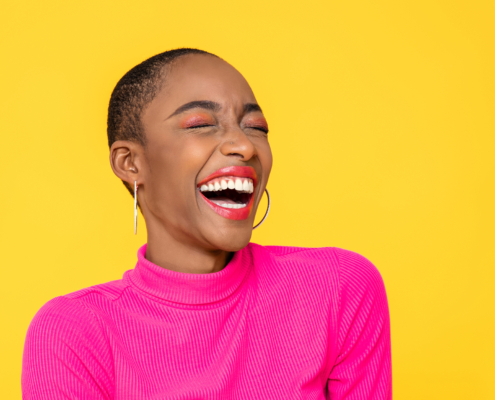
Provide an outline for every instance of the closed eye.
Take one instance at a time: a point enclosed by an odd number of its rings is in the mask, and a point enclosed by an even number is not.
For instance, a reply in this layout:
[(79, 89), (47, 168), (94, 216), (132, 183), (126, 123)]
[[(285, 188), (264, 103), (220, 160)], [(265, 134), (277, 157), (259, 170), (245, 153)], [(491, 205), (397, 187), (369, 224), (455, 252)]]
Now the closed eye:
[(264, 134), (268, 134), (268, 125), (265, 118), (263, 116), (257, 115), (247, 115), (244, 120), (244, 124), (245, 128), (252, 129), (254, 129), (266, 133)]
[(196, 129), (198, 128), (211, 127), (215, 125), (205, 124), (200, 124), (202, 125), (197, 125), (188, 127), (185, 129)]
[(195, 112), (197, 113), (185, 115), (179, 122), (179, 126), (184, 129), (198, 129), (208, 127), (215, 126), (216, 120), (210, 115), (206, 113), (202, 112)]
[(258, 130), (264, 132), (266, 134), (268, 134), (268, 129), (267, 129), (263, 127), (253, 126), (249, 126), (246, 128)]

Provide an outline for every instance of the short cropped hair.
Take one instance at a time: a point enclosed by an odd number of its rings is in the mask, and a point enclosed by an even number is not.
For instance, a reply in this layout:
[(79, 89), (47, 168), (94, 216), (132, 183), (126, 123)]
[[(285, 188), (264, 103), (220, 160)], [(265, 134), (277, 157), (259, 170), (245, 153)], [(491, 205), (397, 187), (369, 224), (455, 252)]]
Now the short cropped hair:
[[(107, 130), (109, 148), (116, 140), (125, 140), (137, 142), (146, 147), (146, 138), (143, 126), (141, 122), (141, 115), (144, 109), (155, 97), (162, 86), (164, 78), (164, 67), (181, 57), (190, 54), (201, 54), (217, 56), (202, 50), (190, 48), (179, 48), (158, 54), (146, 60), (134, 67), (121, 78), (112, 92), (108, 109)], [(128, 183), (123, 182), (132, 195), (133, 190)]]

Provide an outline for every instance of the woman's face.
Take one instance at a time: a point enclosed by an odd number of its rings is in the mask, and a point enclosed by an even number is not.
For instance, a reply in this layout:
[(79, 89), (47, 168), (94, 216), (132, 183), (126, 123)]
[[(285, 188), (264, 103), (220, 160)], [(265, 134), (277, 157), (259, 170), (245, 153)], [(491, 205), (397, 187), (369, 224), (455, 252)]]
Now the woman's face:
[(147, 142), (140, 160), (138, 180), (139, 187), (138, 196), (148, 228), (148, 234), (159, 234), (164, 230), (176, 240), (189, 245), (210, 250), (236, 251), (245, 246), (250, 240), (256, 209), (266, 186), (272, 165), (272, 156), (267, 136), (268, 128), (267, 123), (250, 87), (241, 74), (225, 61), (209, 55), (187, 55), (177, 60), (166, 72), (165, 83), (156, 97), (141, 115)]

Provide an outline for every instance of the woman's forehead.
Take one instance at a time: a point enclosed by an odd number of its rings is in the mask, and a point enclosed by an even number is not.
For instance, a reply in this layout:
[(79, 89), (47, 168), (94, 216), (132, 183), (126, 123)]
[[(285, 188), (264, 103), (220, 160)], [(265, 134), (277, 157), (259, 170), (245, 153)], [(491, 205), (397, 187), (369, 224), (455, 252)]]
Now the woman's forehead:
[(176, 102), (208, 99), (219, 102), (234, 100), (242, 100), (246, 102), (251, 102), (255, 101), (254, 95), (246, 79), (232, 66), (220, 58), (208, 55), (199, 55), (195, 54), (182, 57), (172, 64), (167, 72), (164, 74), (165, 82), (161, 91), (163, 97)]

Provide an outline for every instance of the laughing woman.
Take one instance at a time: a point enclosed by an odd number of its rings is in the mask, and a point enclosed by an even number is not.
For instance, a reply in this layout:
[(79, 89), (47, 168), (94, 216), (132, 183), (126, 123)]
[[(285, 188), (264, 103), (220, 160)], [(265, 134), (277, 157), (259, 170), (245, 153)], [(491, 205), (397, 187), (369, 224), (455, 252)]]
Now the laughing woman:
[(138, 250), (137, 265), (120, 279), (50, 300), (35, 316), (28, 331), (24, 351), (22, 382), (24, 399), (332, 399), (391, 399), (391, 363), (389, 314), (384, 286), (378, 270), (363, 256), (337, 248), (266, 247), (250, 243), (256, 209), (266, 189), (272, 163), (267, 122), (248, 83), (235, 68), (212, 54), (192, 49), (178, 49), (159, 54), (134, 67), (118, 82), (111, 97), (108, 116), (108, 136), (112, 169), (134, 196), (147, 224), (148, 243)]

